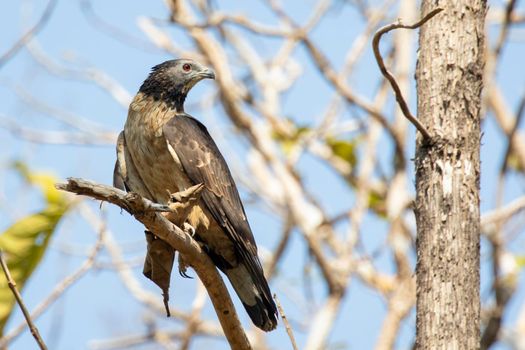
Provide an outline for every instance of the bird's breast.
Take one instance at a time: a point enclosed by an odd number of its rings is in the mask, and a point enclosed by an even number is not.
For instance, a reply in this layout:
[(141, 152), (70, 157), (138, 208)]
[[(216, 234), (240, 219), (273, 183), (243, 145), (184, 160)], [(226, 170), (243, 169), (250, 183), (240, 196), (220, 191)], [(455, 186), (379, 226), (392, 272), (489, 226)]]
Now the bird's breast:
[(162, 127), (158, 127), (154, 128), (137, 118), (128, 118), (124, 131), (126, 140), (127, 149), (133, 160), (138, 172), (150, 194), (133, 189), (142, 195), (154, 201), (161, 203), (167, 203), (169, 199), (168, 193), (173, 193), (186, 189), (191, 186), (191, 182), (185, 173), (180, 162), (173, 149), (170, 150), (162, 131)]

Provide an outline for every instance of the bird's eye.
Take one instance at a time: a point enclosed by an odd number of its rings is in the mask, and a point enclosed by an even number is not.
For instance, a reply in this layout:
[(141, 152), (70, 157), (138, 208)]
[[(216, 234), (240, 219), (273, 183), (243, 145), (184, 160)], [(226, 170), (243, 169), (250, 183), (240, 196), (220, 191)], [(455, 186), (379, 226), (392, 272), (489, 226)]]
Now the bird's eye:
[(187, 63), (182, 66), (182, 67), (185, 72), (189, 72), (191, 69), (191, 65)]

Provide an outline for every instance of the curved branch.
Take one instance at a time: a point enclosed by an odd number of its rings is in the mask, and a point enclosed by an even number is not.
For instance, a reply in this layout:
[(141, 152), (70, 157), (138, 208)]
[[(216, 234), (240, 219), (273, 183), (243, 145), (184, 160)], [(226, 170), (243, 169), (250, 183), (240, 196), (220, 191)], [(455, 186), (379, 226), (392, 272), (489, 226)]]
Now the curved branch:
[(60, 183), (55, 185), (58, 189), (90, 197), (117, 205), (131, 214), (147, 228), (183, 255), (186, 262), (193, 267), (208, 292), (225, 335), (232, 349), (251, 349), (251, 346), (241, 325), (226, 287), (214, 264), (196, 241), (189, 235), (166, 219), (160, 212), (170, 210), (165, 206), (154, 203), (134, 193), (128, 193), (112, 187), (77, 178), (69, 178), (67, 183)]
[(40, 31), (49, 19), (55, 7), (57, 0), (50, 0), (44, 12), (38, 22), (30, 29), (6, 52), (0, 57), (0, 68), (10, 59), (30, 40)]
[(420, 122), (417, 118), (412, 115), (405, 100), (394, 76), (387, 70), (379, 49), (379, 45), (382, 35), (392, 30), (401, 28), (406, 29), (415, 29), (421, 26), (444, 9), (438, 8), (429, 13), (416, 23), (411, 25), (405, 25), (401, 23), (394, 23), (380, 28), (375, 34), (373, 38), (372, 44), (375, 57), (381, 72), (390, 83), (394, 91), (398, 103), (404, 115), (418, 130), (424, 137), (425, 139), (430, 140), (431, 136), (424, 126)]

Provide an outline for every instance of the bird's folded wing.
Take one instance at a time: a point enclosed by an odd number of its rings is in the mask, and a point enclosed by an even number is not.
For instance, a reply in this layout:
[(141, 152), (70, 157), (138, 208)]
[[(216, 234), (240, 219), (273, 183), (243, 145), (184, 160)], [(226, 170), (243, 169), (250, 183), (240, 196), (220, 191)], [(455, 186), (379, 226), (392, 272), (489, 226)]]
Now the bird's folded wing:
[(113, 186), (122, 190), (126, 190), (125, 180), (127, 176), (126, 164), (125, 159), (124, 151), (125, 144), (124, 135), (124, 131), (121, 131), (118, 136), (116, 148), (117, 159), (115, 163), (113, 174)]
[(117, 157), (114, 169), (113, 178), (113, 186), (122, 190), (135, 192), (148, 199), (155, 201), (155, 200), (142, 178), (126, 146), (126, 140), (124, 131), (122, 131), (118, 137), (116, 149)]
[(202, 193), (201, 198), (217, 223), (222, 227), (234, 244), (238, 254), (247, 264), (249, 269), (261, 271), (260, 263), (257, 257), (257, 248), (242, 205), (237, 188), (227, 165), (218, 148), (203, 124), (186, 114), (178, 114), (165, 124), (162, 131), (168, 143), (174, 150), (186, 174), (193, 184), (203, 183), (205, 187)]

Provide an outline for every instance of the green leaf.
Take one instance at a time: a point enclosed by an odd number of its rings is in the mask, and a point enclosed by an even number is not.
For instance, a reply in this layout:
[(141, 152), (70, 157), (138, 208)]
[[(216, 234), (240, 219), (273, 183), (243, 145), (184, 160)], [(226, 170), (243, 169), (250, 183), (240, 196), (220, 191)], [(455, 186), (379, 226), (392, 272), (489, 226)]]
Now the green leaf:
[(369, 194), (368, 203), (369, 208), (373, 210), (376, 214), (377, 215), (382, 218), (387, 218), (386, 211), (386, 205), (384, 196), (382, 196), (376, 192), (372, 190)]
[[(22, 290), (26, 282), (40, 261), (45, 252), (51, 237), (60, 220), (70, 207), (70, 203), (65, 195), (54, 188), (54, 184), (58, 181), (53, 175), (45, 173), (33, 173), (22, 163), (18, 162), (13, 165), (27, 182), (39, 188), (45, 198), (45, 207), (41, 211), (27, 216), (14, 223), (0, 235), (0, 248), (4, 251), (9, 269), (18, 289)], [(13, 309), (15, 300), (4, 278), (0, 278), (0, 334), (2, 334), (6, 323)]]
[(518, 172), (523, 172), (524, 170), (521, 163), (519, 158), (516, 152), (511, 152), (511, 153), (508, 158), (507, 162), (507, 166), (511, 169), (512, 169)]
[(311, 130), (309, 126), (303, 125), (295, 125), (291, 120), (287, 120), (296, 127), (291, 135), (285, 135), (281, 133), (275, 131), (272, 136), (276, 140), (280, 143), (281, 146), (284, 153), (288, 155), (292, 152), (297, 145), (301, 138), (305, 135)]
[(357, 162), (356, 149), (356, 141), (354, 140), (349, 141), (330, 138), (327, 138), (326, 142), (331, 148), (333, 153), (338, 157), (344, 160), (354, 168)]

